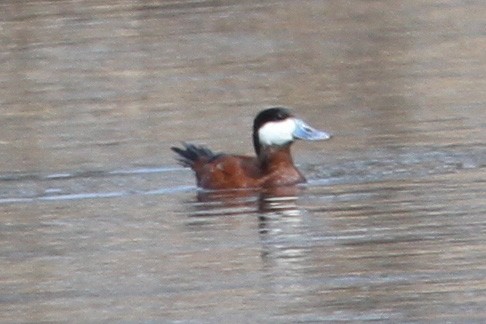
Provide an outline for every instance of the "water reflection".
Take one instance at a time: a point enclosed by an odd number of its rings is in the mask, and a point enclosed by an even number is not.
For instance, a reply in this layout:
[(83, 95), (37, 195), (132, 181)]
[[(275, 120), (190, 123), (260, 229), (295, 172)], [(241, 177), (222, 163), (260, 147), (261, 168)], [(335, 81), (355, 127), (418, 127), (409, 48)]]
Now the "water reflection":
[[(258, 217), (259, 221), (258, 226), (261, 243), (261, 253), (263, 272), (268, 283), (266, 288), (267, 292), (279, 298), (289, 299), (298, 298), (296, 291), (306, 289), (302, 286), (301, 282), (305, 277), (304, 273), (309, 266), (308, 259), (309, 256), (308, 245), (310, 241), (308, 236), (309, 232), (307, 214), (307, 212), (304, 207), (298, 204), (298, 197), (294, 194), (303, 194), (293, 192), (290, 196), (288, 192), (284, 195), (280, 196), (275, 195), (262, 197)], [(292, 187), (285, 190), (292, 191)]]
[[(198, 191), (197, 196), (198, 203), (193, 206), (197, 209), (190, 215), (197, 216), (207, 215), (218, 216), (222, 216), (237, 215), (241, 213), (258, 212), (261, 217), (265, 217), (264, 215), (277, 212), (295, 209), (295, 202), (303, 191), (305, 187), (299, 186), (282, 186), (278, 187), (259, 189), (225, 190), (202, 190)], [(229, 209), (231, 213), (224, 212)]]
[(308, 235), (310, 233), (308, 213), (305, 208), (298, 203), (299, 197), (305, 193), (306, 188), (302, 186), (288, 186), (254, 190), (208, 191), (200, 191), (197, 196), (198, 203), (192, 205), (194, 209), (189, 216), (197, 218), (188, 222), (193, 226), (209, 228), (228, 221), (227, 217), (256, 217), (258, 224), (253, 230), (258, 233), (260, 242), (259, 247), (263, 279), (265, 283), (261, 288), (263, 293), (270, 295), (284, 304), (297, 297), (307, 289), (307, 285), (305, 273), (313, 266), (309, 253), (312, 240)]

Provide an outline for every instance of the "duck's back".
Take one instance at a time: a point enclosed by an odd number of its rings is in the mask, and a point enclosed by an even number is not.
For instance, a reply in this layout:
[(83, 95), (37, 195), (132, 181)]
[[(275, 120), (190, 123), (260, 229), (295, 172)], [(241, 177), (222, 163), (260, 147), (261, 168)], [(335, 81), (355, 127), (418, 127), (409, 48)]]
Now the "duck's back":
[(289, 147), (282, 148), (275, 151), (271, 150), (268, 160), (261, 161), (255, 157), (236, 155), (216, 154), (204, 147), (190, 144), (184, 144), (185, 149), (174, 147), (171, 149), (180, 155), (179, 161), (182, 165), (190, 167), (195, 173), (198, 186), (205, 189), (223, 189), (256, 188), (282, 186), (295, 184), (305, 182), (305, 178), (296, 168), (291, 159)]
[(262, 174), (258, 167), (258, 163), (257, 159), (253, 157), (222, 154), (214, 153), (206, 147), (183, 143), (184, 149), (172, 146), (172, 150), (180, 156), (179, 161), (181, 165), (191, 168), (195, 173), (198, 187), (209, 189), (221, 189), (252, 188), (261, 187), (263, 182)]

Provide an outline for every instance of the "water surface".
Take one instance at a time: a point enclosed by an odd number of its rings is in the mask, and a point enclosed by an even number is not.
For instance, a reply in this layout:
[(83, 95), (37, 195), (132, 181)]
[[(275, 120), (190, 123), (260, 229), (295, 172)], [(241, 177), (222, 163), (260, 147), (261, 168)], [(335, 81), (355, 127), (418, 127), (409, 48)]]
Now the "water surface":
[[(484, 19), (486, 8), (482, 1), (449, 1), (434, 2), (422, 1), (264, 1), (167, 1), (159, 3), (133, 2), (6, 1), (1, 4), (0, 73), (0, 316), (2, 322), (114, 321), (251, 322), (333, 322), (337, 321), (430, 322), (483, 322), (486, 318), (486, 221), (486, 145), (486, 75)], [(252, 154), (250, 131), (253, 117), (261, 109), (276, 105), (288, 106), (314, 126), (334, 133), (332, 141), (296, 144), (293, 149), (296, 162), (309, 181), (305, 186), (270, 192), (207, 193), (196, 189), (192, 172), (177, 165), (169, 147), (183, 141), (203, 143), (218, 151)]]

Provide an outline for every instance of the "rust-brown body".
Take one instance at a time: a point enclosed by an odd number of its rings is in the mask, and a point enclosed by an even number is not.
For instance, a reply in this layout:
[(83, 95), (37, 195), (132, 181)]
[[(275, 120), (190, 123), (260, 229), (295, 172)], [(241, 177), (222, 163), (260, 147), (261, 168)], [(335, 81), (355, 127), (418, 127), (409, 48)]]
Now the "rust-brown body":
[(289, 185), (305, 182), (305, 178), (294, 166), (290, 152), (290, 145), (282, 147), (267, 148), (262, 152), (258, 158), (254, 157), (229, 155), (222, 155), (210, 160), (204, 157), (195, 161), (191, 167), (195, 172), (198, 186), (207, 189), (259, 188)]

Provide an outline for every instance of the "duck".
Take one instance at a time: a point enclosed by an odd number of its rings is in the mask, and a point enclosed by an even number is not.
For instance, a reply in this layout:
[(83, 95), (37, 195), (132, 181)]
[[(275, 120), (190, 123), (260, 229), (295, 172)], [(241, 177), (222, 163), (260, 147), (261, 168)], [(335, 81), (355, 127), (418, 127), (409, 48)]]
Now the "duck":
[(331, 138), (331, 133), (315, 129), (301, 119), (294, 116), (290, 109), (283, 107), (272, 107), (259, 112), (254, 120), (252, 137), (255, 156), (248, 156), (216, 153), (204, 146), (182, 142), (182, 147), (170, 147), (178, 155), (178, 161), (182, 166), (191, 168), (195, 174), (197, 186), (203, 189), (215, 190), (273, 188), (283, 186), (291, 186), (306, 182), (306, 177), (295, 167), (291, 153), (291, 145), (297, 140), (306, 140), (310, 141), (327, 140)]

